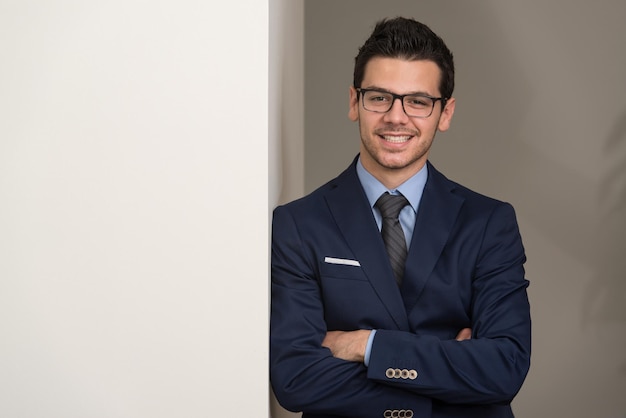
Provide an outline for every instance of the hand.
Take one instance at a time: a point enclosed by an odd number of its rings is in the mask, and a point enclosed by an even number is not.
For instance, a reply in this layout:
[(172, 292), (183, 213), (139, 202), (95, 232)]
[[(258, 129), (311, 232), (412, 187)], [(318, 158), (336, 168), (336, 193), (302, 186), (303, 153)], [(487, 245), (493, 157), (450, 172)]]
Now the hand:
[(471, 328), (465, 328), (460, 331), (459, 332), (456, 337), (456, 341), (461, 341), (471, 339), (471, 335), (472, 331)]
[[(322, 343), (322, 346), (329, 348), (334, 357), (349, 361), (360, 362), (364, 362), (365, 351), (371, 330), (357, 330), (355, 331), (328, 331)], [(472, 328), (463, 328), (457, 335), (455, 339), (461, 341), (471, 339)]]
[(359, 362), (364, 362), (365, 351), (371, 330), (358, 330), (354, 331), (328, 331), (321, 345), (330, 349), (334, 357), (348, 361)]

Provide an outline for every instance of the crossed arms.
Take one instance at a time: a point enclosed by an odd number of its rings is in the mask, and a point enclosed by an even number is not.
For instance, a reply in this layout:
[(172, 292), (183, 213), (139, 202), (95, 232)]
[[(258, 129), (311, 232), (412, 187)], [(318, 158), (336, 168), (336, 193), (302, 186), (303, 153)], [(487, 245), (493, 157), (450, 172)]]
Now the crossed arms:
[[(482, 231), (482, 244), (478, 250), (462, 244), (465, 236), (459, 235), (446, 256), (453, 260), (433, 271), (421, 298), (426, 303), (417, 310), (413, 329), (401, 329), (384, 317), (385, 311), (366, 281), (357, 276), (350, 280), (320, 275), (319, 262), (328, 254), (339, 254), (347, 251), (341, 235), (328, 237), (326, 226), (292, 212), (288, 206), (277, 209), (274, 214), (272, 254), (272, 305), (270, 367), (272, 385), (279, 401), (287, 409), (318, 414), (331, 414), (349, 417), (367, 417), (391, 404), (428, 415), (432, 400), (453, 404), (481, 405), (508, 404), (520, 388), (528, 370), (530, 354), (530, 317), (523, 269), (524, 253), (512, 208), (503, 204), (495, 207)], [(387, 372), (390, 368), (418, 370), (417, 379), (390, 379)], [(377, 329), (368, 366), (363, 364), (366, 343), (372, 329)], [(455, 260), (475, 259), (470, 269)], [(354, 303), (350, 295), (361, 299)]]
[[(372, 330), (357, 330), (355, 331), (328, 331), (321, 345), (329, 349), (334, 357), (348, 361), (364, 363), (366, 346)], [(456, 336), (456, 341), (461, 341), (471, 339), (471, 328), (464, 328)]]

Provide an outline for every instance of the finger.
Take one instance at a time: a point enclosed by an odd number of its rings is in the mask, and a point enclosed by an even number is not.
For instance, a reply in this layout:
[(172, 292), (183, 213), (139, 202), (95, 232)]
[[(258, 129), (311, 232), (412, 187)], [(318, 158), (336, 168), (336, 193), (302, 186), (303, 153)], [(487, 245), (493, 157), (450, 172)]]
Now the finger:
[(472, 332), (471, 328), (465, 328), (461, 330), (456, 337), (457, 342), (458, 341), (461, 341), (471, 339), (471, 332)]
[(326, 347), (331, 348), (332, 344), (335, 343), (339, 335), (340, 331), (328, 331), (325, 337), (322, 342), (322, 346)]

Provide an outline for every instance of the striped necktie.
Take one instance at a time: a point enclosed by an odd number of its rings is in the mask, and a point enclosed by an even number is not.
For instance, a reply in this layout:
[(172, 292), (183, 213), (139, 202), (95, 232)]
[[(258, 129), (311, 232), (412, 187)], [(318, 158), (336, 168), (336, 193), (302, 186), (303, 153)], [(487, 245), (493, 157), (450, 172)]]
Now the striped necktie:
[(401, 209), (409, 203), (403, 195), (391, 195), (386, 192), (377, 201), (375, 205), (380, 211), (382, 216), (382, 228), (381, 232), (396, 280), (399, 286), (401, 284), (404, 272), (407, 249), (405, 237), (398, 217)]

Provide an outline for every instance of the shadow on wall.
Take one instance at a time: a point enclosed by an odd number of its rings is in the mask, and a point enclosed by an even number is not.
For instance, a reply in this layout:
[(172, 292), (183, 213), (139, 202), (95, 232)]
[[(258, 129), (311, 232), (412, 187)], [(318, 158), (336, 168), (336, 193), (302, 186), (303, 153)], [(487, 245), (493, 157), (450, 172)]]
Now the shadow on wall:
[[(597, 235), (596, 274), (588, 290), (589, 296), (584, 307), (584, 318), (587, 325), (596, 321), (607, 322), (626, 322), (626, 239), (626, 111), (624, 111), (605, 143), (604, 152), (605, 163), (602, 178), (602, 186), (599, 191), (598, 200), (600, 204), (601, 219), (598, 226)], [(626, 375), (626, 362), (621, 369)]]

